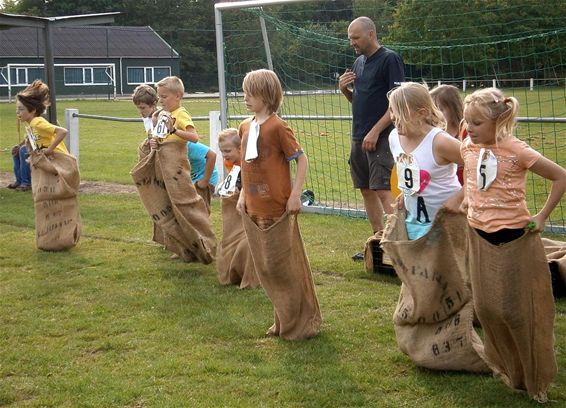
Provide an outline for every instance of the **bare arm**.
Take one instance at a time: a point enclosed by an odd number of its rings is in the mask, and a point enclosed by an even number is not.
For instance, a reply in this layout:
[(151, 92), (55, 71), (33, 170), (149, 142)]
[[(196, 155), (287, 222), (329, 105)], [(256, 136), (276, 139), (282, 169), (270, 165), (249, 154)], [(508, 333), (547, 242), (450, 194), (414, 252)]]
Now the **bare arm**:
[(241, 214), (242, 214), (246, 213), (245, 196), (245, 191), (243, 186), (242, 186), (236, 206), (237, 211)]
[(44, 153), (48, 155), (52, 154), (55, 148), (64, 140), (68, 133), (68, 130), (64, 128), (57, 126), (55, 128), (55, 137), (52, 143), (45, 149)]
[(186, 141), (197, 142), (198, 142), (199, 138), (198, 134), (196, 132), (195, 128), (191, 126), (187, 126), (186, 129), (181, 129), (175, 128), (174, 132), (173, 133), (179, 137)]
[(351, 104), (352, 100), (352, 96), (353, 92), (348, 88), (348, 85), (352, 84), (354, 81), (356, 77), (355, 73), (353, 72), (349, 69), (347, 69), (339, 78), (339, 88), (343, 94)]
[(296, 158), (296, 171), (295, 178), (292, 191), (287, 203), (287, 212), (291, 214), (296, 214), (300, 212), (302, 205), (300, 198), (301, 194), (304, 184), (308, 167), (308, 160), (305, 153), (303, 153)]
[(372, 151), (376, 150), (376, 147), (379, 136), (385, 129), (393, 123), (390, 116), (389, 111), (387, 111), (370, 130), (364, 138), (362, 144), (362, 149), (366, 151)]
[(461, 156), (460, 149), (461, 142), (457, 139), (444, 132), (440, 132), (435, 138), (433, 142), (433, 152), (435, 161), (440, 165), (445, 165), (451, 163), (455, 163), (461, 166), (463, 165), (463, 160)]
[[(433, 142), (433, 153), (435, 161), (440, 165), (446, 165), (451, 163), (455, 163), (459, 165), (463, 165), (463, 160), (461, 156), (460, 149), (461, 144), (459, 140), (442, 131), (435, 138)], [(461, 188), (460, 190), (445, 201), (442, 206), (448, 211), (456, 213), (462, 211), (461, 207), (465, 194), (464, 188)]]
[(538, 214), (532, 217), (531, 221), (535, 222), (535, 227), (531, 230), (534, 232), (539, 232), (543, 231), (545, 222), (561, 199), (566, 189), (566, 170), (557, 164), (543, 156), (541, 156), (530, 169), (534, 173), (548, 180), (552, 181), (552, 185), (550, 193), (543, 207)]
[(216, 153), (211, 149), (209, 149), (206, 156), (206, 160), (204, 174), (202, 179), (197, 182), (197, 185), (201, 188), (206, 188), (210, 183), (210, 179), (212, 175), (214, 170), (216, 157)]

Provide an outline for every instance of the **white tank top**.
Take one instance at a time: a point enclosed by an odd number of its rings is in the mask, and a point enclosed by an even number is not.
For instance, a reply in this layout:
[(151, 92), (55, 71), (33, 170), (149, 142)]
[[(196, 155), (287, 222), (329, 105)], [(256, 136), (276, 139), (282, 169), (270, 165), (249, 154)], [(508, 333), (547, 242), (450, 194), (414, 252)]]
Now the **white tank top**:
[(408, 155), (401, 146), (398, 131), (394, 128), (389, 137), (389, 145), (396, 165), (399, 188), (403, 193), (405, 207), (407, 211), (406, 225), (409, 239), (416, 239), (424, 235), (429, 229), (441, 205), (450, 197), (458, 191), (461, 187), (456, 174), (457, 166), (454, 162), (446, 165), (440, 165), (435, 161), (433, 151), (433, 141), (437, 134), (443, 131), (439, 128), (432, 128), (416, 148)]

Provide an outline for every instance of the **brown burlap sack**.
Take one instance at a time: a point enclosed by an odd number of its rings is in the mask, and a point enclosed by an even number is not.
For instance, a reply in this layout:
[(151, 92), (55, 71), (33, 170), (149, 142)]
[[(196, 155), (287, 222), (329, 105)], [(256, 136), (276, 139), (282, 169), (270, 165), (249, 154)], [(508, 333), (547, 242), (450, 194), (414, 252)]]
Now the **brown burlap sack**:
[(549, 268), (540, 235), (533, 233), (527, 233), (519, 239), (499, 246), (493, 245), (479, 236), (474, 229), (468, 228), (470, 245), (469, 252), (470, 271), (476, 311), (484, 332), (484, 358), (495, 373), (500, 375), (505, 383), (515, 389), (526, 390), (533, 399), (542, 402), (547, 401), (546, 392), (557, 371), (554, 350), (554, 302), (552, 294)]
[(242, 288), (255, 288), (261, 286), (256, 273), (250, 249), (244, 228), (241, 214), (237, 211), (236, 206), (239, 196), (238, 192), (229, 197), (223, 197), (221, 201), (222, 207), (223, 233), (223, 237), (218, 247), (216, 262), (219, 284), (226, 285), (235, 284)]
[(190, 177), (190, 167), (187, 156), (187, 148), (185, 143), (168, 142), (161, 144), (154, 150), (149, 150), (149, 146), (144, 142), (140, 147), (140, 162), (132, 169), (131, 174), (136, 185), (142, 201), (154, 223), (154, 240), (176, 254), (185, 261), (190, 262), (197, 261), (207, 264), (213, 261), (216, 248), (216, 240), (210, 224), (208, 213), (202, 199), (197, 193)]
[(55, 151), (52, 155), (48, 156), (41, 152), (32, 152), (30, 158), (32, 181), (32, 189), (35, 211), (36, 241), (37, 248), (44, 250), (55, 251), (64, 250), (75, 246), (79, 241), (81, 229), (81, 223), (77, 195), (80, 183), (80, 177), (76, 159), (72, 156)]
[(197, 193), (201, 196), (205, 205), (208, 215), (210, 215), (211, 211), (211, 201), (213, 192), (213, 188), (209, 185), (208, 184), (206, 188), (202, 188), (198, 187), (195, 183), (195, 188)]
[(478, 354), (476, 347), (481, 348), (481, 341), (473, 327), (473, 306), (471, 292), (466, 282), (466, 218), (464, 214), (455, 214), (440, 210), (429, 232), (418, 240), (407, 241), (404, 210), (399, 210), (389, 217), (381, 242), (383, 250), (391, 257), (396, 272), (402, 282), (399, 299), (393, 318), (398, 347), (405, 353), (419, 366), (440, 370), (459, 370), (475, 372), (487, 372), (490, 370)]
[(566, 242), (547, 239), (548, 238), (542, 238), (542, 241), (547, 259), (550, 261), (551, 260), (557, 263), (559, 272), (563, 282), (566, 284)]
[(284, 214), (276, 223), (264, 230), (259, 228), (247, 214), (242, 214), (243, 222), (250, 247), (253, 248), (252, 255), (257, 274), (261, 284), (274, 307), (274, 323), (267, 333), (271, 335), (277, 335), (288, 340), (304, 339), (316, 336), (319, 332), (322, 319), (318, 301), (315, 290), (310, 265), (304, 247), (297, 220), (297, 216)]

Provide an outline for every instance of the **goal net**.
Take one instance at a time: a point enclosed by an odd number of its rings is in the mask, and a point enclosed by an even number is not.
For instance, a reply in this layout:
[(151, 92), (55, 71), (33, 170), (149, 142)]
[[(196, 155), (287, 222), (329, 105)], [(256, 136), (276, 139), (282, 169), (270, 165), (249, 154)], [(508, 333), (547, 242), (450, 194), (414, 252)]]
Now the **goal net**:
[[(490, 1), (462, 2), (457, 0), (405, 1), (401, 0), (271, 1), (251, 1), (256, 7), (221, 9), (223, 66), (218, 67), (223, 72), (228, 126), (237, 127), (246, 111), (241, 94), (241, 84), (246, 73), (253, 69), (271, 68), (278, 74), (286, 93), (280, 113), (294, 131), (309, 158), (309, 172), (305, 188), (314, 192), (314, 208), (321, 212), (360, 215), (364, 215), (362, 197), (352, 186), (348, 164), (351, 124), (351, 106), (337, 88), (338, 76), (351, 66), (356, 56), (347, 39), (347, 26), (352, 19), (364, 15), (374, 19), (381, 44), (398, 52), (406, 63), (406, 80), (428, 83), (431, 88), (443, 82), (459, 87), (464, 95), (482, 87), (497, 86), (520, 101), (520, 120), (517, 136), (560, 165), (566, 166), (566, 52), (566, 3), (547, 0), (503, 2)], [(532, 213), (539, 211), (548, 196), (551, 184), (530, 172), (528, 183), (528, 204)], [(551, 216), (552, 231), (565, 232), (566, 204), (563, 199)]]

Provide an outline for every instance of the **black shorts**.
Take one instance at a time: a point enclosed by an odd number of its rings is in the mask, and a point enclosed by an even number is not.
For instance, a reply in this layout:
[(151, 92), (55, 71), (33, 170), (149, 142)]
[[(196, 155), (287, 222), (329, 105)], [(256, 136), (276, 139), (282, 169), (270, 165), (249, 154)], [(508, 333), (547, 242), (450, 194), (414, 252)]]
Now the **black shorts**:
[(376, 150), (370, 152), (362, 150), (362, 140), (352, 140), (349, 162), (351, 175), (354, 187), (358, 189), (385, 190), (391, 190), (390, 182), (391, 172), (394, 162), (389, 146), (387, 137), (383, 138), (379, 137)]

